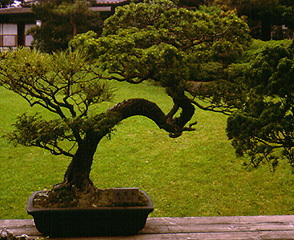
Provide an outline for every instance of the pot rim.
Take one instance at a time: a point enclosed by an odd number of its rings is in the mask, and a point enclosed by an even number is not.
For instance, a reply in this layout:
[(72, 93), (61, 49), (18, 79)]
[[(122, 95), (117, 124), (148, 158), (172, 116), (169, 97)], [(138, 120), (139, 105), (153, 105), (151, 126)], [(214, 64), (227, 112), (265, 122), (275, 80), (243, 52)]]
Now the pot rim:
[(144, 190), (138, 190), (144, 194), (148, 201), (148, 205), (146, 206), (136, 206), (116, 207), (86, 207), (80, 208), (76, 207), (66, 208), (37, 208), (33, 206), (33, 201), (35, 197), (38, 193), (47, 192), (49, 191), (37, 191), (33, 192), (31, 196), (29, 198), (26, 209), (28, 213), (38, 212), (42, 211), (46, 212), (47, 211), (65, 211), (63, 212), (72, 211), (78, 212), (87, 211), (100, 211), (107, 210), (107, 211), (111, 210), (115, 211), (122, 210), (135, 210), (133, 211), (140, 210), (146, 210), (153, 211), (154, 207), (151, 199)]

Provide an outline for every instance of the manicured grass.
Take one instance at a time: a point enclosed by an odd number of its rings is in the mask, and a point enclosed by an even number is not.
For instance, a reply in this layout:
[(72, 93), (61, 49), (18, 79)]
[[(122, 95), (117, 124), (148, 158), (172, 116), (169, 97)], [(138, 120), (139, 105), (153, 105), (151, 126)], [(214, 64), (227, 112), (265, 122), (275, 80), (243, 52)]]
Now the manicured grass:
[[(177, 217), (192, 216), (258, 215), (277, 214), (294, 214), (294, 177), (286, 164), (279, 166), (275, 173), (270, 172), (266, 165), (257, 170), (249, 172), (242, 167), (242, 159), (236, 158), (232, 147), (227, 139), (225, 132), (226, 117), (222, 115), (203, 111), (197, 109), (194, 121), (198, 121), (195, 132), (186, 132), (180, 138), (174, 139), (169, 138), (167, 133), (160, 129), (151, 121), (143, 117), (135, 117), (126, 120), (116, 128), (111, 140), (104, 139), (97, 150), (96, 157), (92, 170), (92, 179), (97, 187), (103, 188), (114, 187), (138, 187), (148, 193), (154, 202), (155, 210), (150, 216), (156, 217), (163, 216)], [(43, 149), (21, 147), (15, 147), (0, 137), (0, 219), (15, 218), (29, 218), (25, 211), (26, 200), (33, 191), (49, 188), (61, 181), (70, 158), (52, 156)], [(103, 104), (95, 110), (105, 109), (119, 101), (133, 97), (144, 97), (157, 102), (159, 106), (167, 111), (172, 103), (160, 88), (149, 84), (131, 85), (123, 83), (115, 83), (119, 90), (115, 101)], [(12, 129), (11, 125), (14, 121), (17, 114), (28, 112), (43, 111), (39, 108), (31, 108), (17, 95), (0, 88), (0, 106), (1, 136), (6, 131)]]

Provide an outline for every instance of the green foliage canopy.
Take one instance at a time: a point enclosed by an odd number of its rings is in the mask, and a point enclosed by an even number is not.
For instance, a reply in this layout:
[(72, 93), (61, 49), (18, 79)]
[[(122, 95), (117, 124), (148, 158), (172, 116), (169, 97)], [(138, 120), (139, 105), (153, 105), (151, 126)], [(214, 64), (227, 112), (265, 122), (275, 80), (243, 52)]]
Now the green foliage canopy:
[[(132, 3), (128, 5), (117, 8), (115, 14), (105, 21), (102, 37), (96, 38), (94, 33), (80, 34), (69, 43), (74, 48), (82, 48), (87, 50), (93, 57), (98, 59), (100, 65), (118, 80), (133, 83), (139, 83), (146, 80), (153, 80), (167, 89), (169, 93), (172, 88), (183, 89), (188, 88), (187, 83), (191, 81), (211, 82), (224, 73), (224, 69), (241, 55), (250, 41), (248, 33), (249, 29), (244, 21), (236, 16), (234, 11), (224, 12), (217, 8), (203, 8), (199, 11), (195, 11), (177, 7), (173, 2), (165, 0), (155, 0), (136, 4)], [(208, 94), (197, 91), (196, 96), (204, 98)]]

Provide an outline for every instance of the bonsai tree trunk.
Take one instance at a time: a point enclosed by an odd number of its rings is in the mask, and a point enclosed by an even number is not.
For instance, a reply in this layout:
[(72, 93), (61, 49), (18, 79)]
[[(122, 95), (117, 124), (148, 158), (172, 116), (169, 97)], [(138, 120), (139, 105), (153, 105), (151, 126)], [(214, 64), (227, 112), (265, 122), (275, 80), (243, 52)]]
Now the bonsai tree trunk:
[(79, 145), (77, 150), (71, 161), (70, 165), (68, 167), (64, 177), (64, 184), (68, 186), (74, 186), (79, 189), (81, 190), (85, 190), (93, 186), (93, 184), (91, 180), (90, 181), (90, 176), (91, 166), (93, 161), (93, 157), (97, 148), (99, 142), (96, 138), (92, 136), (93, 137), (86, 136), (83, 142)]
[[(174, 98), (175, 105), (169, 114), (165, 115), (159, 107), (154, 103), (144, 99), (131, 99), (117, 104), (106, 112), (104, 123), (106, 127), (102, 127), (98, 130), (92, 129), (87, 132), (83, 141), (79, 143), (78, 148), (72, 159), (72, 160), (64, 176), (64, 182), (55, 186), (55, 190), (63, 186), (70, 187), (75, 186), (78, 190), (84, 191), (94, 186), (90, 178), (90, 172), (93, 158), (99, 143), (102, 138), (109, 133), (114, 126), (124, 119), (137, 115), (141, 115), (147, 117), (156, 123), (158, 127), (165, 130), (173, 135), (170, 137), (175, 137), (180, 136), (183, 131), (190, 131), (195, 130), (190, 127), (188, 128), (183, 126), (191, 119), (194, 108), (190, 101), (183, 101), (183, 95), (181, 95), (181, 100), (175, 100)], [(173, 119), (172, 117), (178, 108), (182, 108), (182, 114), (177, 118)]]

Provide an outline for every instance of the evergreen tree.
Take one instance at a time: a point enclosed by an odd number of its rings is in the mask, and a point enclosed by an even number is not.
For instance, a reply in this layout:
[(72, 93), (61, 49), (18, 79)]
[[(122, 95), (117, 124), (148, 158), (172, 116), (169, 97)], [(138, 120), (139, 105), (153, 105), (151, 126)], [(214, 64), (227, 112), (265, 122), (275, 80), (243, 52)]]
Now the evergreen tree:
[[(228, 137), (232, 139), (232, 143), (235, 148), (238, 155), (249, 157), (250, 161), (246, 163), (247, 166), (256, 167), (265, 162), (269, 162), (274, 169), (278, 164), (281, 155), (287, 160), (294, 170), (294, 65), (293, 52), (294, 42), (289, 46), (275, 45), (266, 47), (252, 55), (248, 62), (231, 66), (232, 78), (238, 79), (239, 83), (243, 85), (244, 90), (247, 94), (241, 108), (228, 118), (228, 123), (227, 127)], [(236, 75), (237, 71), (240, 74)]]
[(36, 15), (38, 19), (42, 21), (42, 25), (34, 27), (31, 31), (34, 37), (34, 41), (33, 44), (39, 49), (46, 52), (52, 52), (58, 50), (67, 48), (69, 40), (79, 33), (85, 32), (89, 30), (93, 30), (99, 32), (102, 26), (102, 21), (99, 13), (91, 11), (88, 4), (83, 0), (41, 0), (32, 6), (33, 11)]
[(284, 34), (278, 38), (287, 38), (293, 36), (294, 26), (294, 6), (293, 1), (285, 0), (251, 0), (247, 1), (243, 0), (216, 0), (212, 2), (219, 5), (225, 5), (231, 8), (236, 8), (239, 15), (244, 15), (248, 17), (247, 20), (250, 27), (252, 31), (252, 36), (266, 41), (272, 39), (272, 27), (275, 25), (280, 27), (283, 25), (289, 29), (289, 34)]

